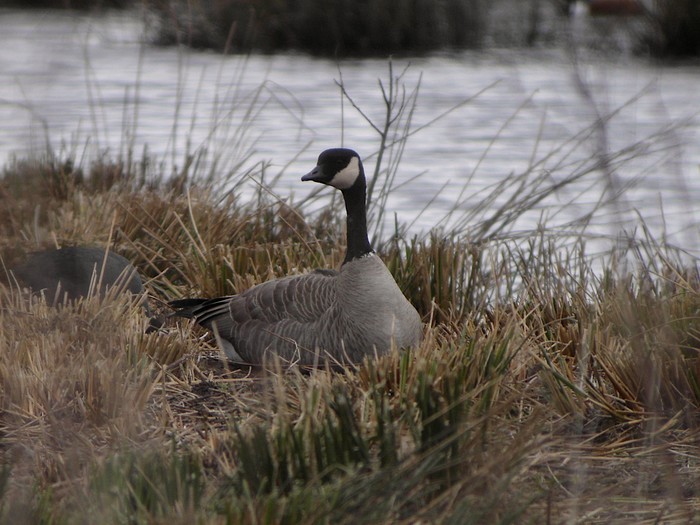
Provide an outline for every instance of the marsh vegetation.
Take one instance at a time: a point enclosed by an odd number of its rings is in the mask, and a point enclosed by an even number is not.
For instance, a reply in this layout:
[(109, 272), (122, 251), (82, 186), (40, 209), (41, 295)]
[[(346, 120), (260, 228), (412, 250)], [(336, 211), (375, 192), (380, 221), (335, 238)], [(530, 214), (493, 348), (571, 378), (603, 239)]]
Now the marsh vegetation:
[[(530, 168), (491, 188), (480, 210), (459, 216), (453, 228), (414, 236), (397, 224), (392, 232), (376, 228), (376, 246), (398, 283), (424, 319), (426, 337), (418, 350), (369, 359), (342, 372), (288, 368), (273, 360), (261, 368), (231, 367), (205, 333), (186, 323), (168, 322), (161, 332), (145, 333), (148, 321), (126, 296), (90, 299), (55, 309), (7, 281), (0, 289), (0, 459), (0, 520), (15, 523), (260, 523), (416, 523), (609, 522), (633, 519), (639, 523), (688, 523), (700, 507), (700, 277), (696, 260), (650, 234), (627, 239), (595, 257), (587, 249), (589, 219), (596, 213), (611, 213), (623, 189), (609, 190), (563, 234), (543, 222), (530, 231), (513, 231), (514, 220), (566, 185), (591, 176), (611, 184), (615, 163), (643, 155), (652, 138), (620, 151), (592, 157), (588, 164), (543, 166), (534, 158)], [(189, 156), (170, 166), (133, 153), (87, 161), (49, 151), (42, 158), (16, 160), (6, 166), (0, 184), (0, 253), (6, 267), (39, 245), (107, 244), (134, 263), (145, 277), (152, 302), (166, 314), (165, 302), (176, 297), (230, 294), (270, 278), (340, 264), (345, 249), (339, 200), (320, 208), (278, 196), (267, 165), (253, 170), (232, 169), (222, 181)], [(411, 131), (412, 99), (393, 69), (380, 90), (387, 103), (384, 119), (367, 121), (379, 135), (370, 193), (370, 220), (379, 225)], [(569, 141), (598, 143), (605, 120)], [(240, 198), (238, 180), (256, 180), (255, 199)], [(498, 199), (506, 187), (519, 188), (509, 200)], [(350, 106), (361, 112), (362, 103), (344, 92)]]

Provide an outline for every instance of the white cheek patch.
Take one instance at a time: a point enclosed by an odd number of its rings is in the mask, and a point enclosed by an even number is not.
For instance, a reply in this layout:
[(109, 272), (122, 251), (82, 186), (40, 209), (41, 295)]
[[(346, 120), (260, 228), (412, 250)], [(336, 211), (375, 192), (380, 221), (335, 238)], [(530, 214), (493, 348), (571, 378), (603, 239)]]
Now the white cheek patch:
[(347, 166), (340, 171), (330, 180), (328, 184), (338, 189), (343, 190), (352, 187), (360, 173), (359, 166), (359, 159), (353, 156)]

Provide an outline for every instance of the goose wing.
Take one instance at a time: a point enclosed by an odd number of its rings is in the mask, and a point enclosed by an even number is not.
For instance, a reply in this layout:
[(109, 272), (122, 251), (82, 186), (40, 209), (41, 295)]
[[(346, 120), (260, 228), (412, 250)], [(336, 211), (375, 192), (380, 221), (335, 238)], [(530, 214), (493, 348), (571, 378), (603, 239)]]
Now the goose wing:
[(265, 282), (251, 288), (237, 295), (221, 297), (205, 301), (191, 312), (200, 324), (208, 325), (215, 321), (220, 330), (226, 328), (226, 324), (239, 324), (251, 321), (260, 321), (266, 323), (272, 323), (287, 320), (303, 323), (310, 323), (315, 321), (336, 302), (335, 276), (337, 272), (324, 270), (298, 276), (292, 276)]
[(174, 315), (195, 318), (198, 323), (217, 332), (220, 337), (230, 342), (241, 356), (252, 361), (258, 361), (263, 352), (271, 350), (286, 358), (293, 359), (293, 355), (302, 347), (312, 350), (320, 341), (319, 327), (329, 326), (326, 317), (334, 310), (337, 303), (336, 278), (338, 272), (330, 270), (318, 270), (309, 274), (287, 277), (265, 282), (236, 295), (207, 300), (197, 299), (187, 299), (170, 303), (179, 310)]

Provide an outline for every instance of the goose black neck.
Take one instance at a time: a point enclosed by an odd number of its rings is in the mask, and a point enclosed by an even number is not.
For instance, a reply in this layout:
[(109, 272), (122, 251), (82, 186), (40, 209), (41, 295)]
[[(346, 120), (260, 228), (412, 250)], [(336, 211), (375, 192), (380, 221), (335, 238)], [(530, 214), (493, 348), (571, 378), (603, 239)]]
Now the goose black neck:
[(371, 245), (368, 238), (366, 212), (366, 185), (362, 176), (362, 180), (351, 187), (342, 191), (344, 199), (347, 215), (347, 249), (345, 258), (343, 264), (366, 255), (373, 252)]

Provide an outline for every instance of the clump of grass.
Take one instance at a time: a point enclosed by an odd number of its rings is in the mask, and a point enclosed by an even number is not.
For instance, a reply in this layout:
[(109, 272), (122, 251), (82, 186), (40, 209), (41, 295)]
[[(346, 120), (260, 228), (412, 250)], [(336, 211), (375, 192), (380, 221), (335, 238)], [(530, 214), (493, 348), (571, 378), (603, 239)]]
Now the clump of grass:
[(468, 319), (471, 312), (485, 307), (489, 293), (485, 290), (480, 288), (478, 272), (482, 269), (481, 259), (483, 255), (483, 248), (449, 236), (443, 237), (435, 234), (424, 240), (414, 238), (404, 246), (395, 243), (382, 253), (385, 261), (400, 287), (418, 310), (425, 317), (430, 316), (435, 324), (450, 323), (462, 323)]
[(89, 509), (89, 521), (112, 522), (145, 522), (172, 519), (185, 522), (200, 515), (205, 498), (206, 482), (203, 463), (196, 453), (188, 452), (181, 454), (156, 449), (136, 450), (127, 449), (109, 457), (89, 474), (89, 482), (79, 508), (71, 509), (71, 519), (85, 513), (85, 508)]
[[(509, 365), (515, 345), (491, 349), (493, 342), (487, 337), (472, 345), (452, 346), (447, 337), (441, 342), (432, 339), (414, 355), (396, 353), (339, 376), (321, 370), (308, 377), (299, 373), (273, 375), (267, 388), (243, 405), (253, 416), (235, 422), (215, 451), (215, 460), (226, 474), (217, 497), (226, 517), (236, 520), (262, 519), (270, 511), (281, 519), (295, 521), (302, 519), (384, 521), (420, 516), (430, 520), (452, 511), (448, 502), (435, 501), (436, 492), (451, 490), (471, 499), (469, 511), (492, 517), (502, 513), (479, 501), (478, 493), (499, 484), (506, 499), (512, 496), (506, 489), (527, 461), (525, 456), (532, 443), (523, 433), (523, 442), (509, 449), (509, 460), (494, 470), (488, 447), (483, 447), (487, 436), (501, 434), (492, 423), (511, 410), (507, 389)], [(489, 440), (492, 446), (501, 439)]]
[(0, 380), (3, 386), (0, 398), (3, 434), (3, 465), (12, 467), (12, 481), (20, 486), (33, 480), (42, 484), (58, 484), (79, 475), (103, 448), (108, 448), (120, 440), (138, 435), (144, 430), (142, 414), (153, 388), (154, 371), (142, 352), (149, 347), (155, 348), (164, 343), (143, 334), (146, 320), (140, 315), (138, 307), (126, 298), (108, 297), (104, 303), (96, 296), (78, 304), (52, 309), (45, 302), (11, 289), (2, 289), (2, 298), (0, 346), (3, 350), (0, 365)]
[[(16, 160), (4, 168), (0, 181), (0, 197), (3, 203), (0, 213), (2, 237), (8, 242), (2, 243), (6, 265), (11, 263), (24, 251), (51, 243), (44, 235), (58, 221), (63, 224), (63, 214), (71, 212), (93, 198), (102, 199), (111, 192), (137, 193), (144, 189), (157, 187), (158, 183), (146, 172), (146, 164), (129, 165), (120, 161), (95, 160), (88, 168), (81, 167), (71, 155), (63, 159), (49, 152), (44, 158)], [(104, 229), (104, 224), (98, 224), (98, 228)], [(23, 244), (16, 243), (19, 238)]]

